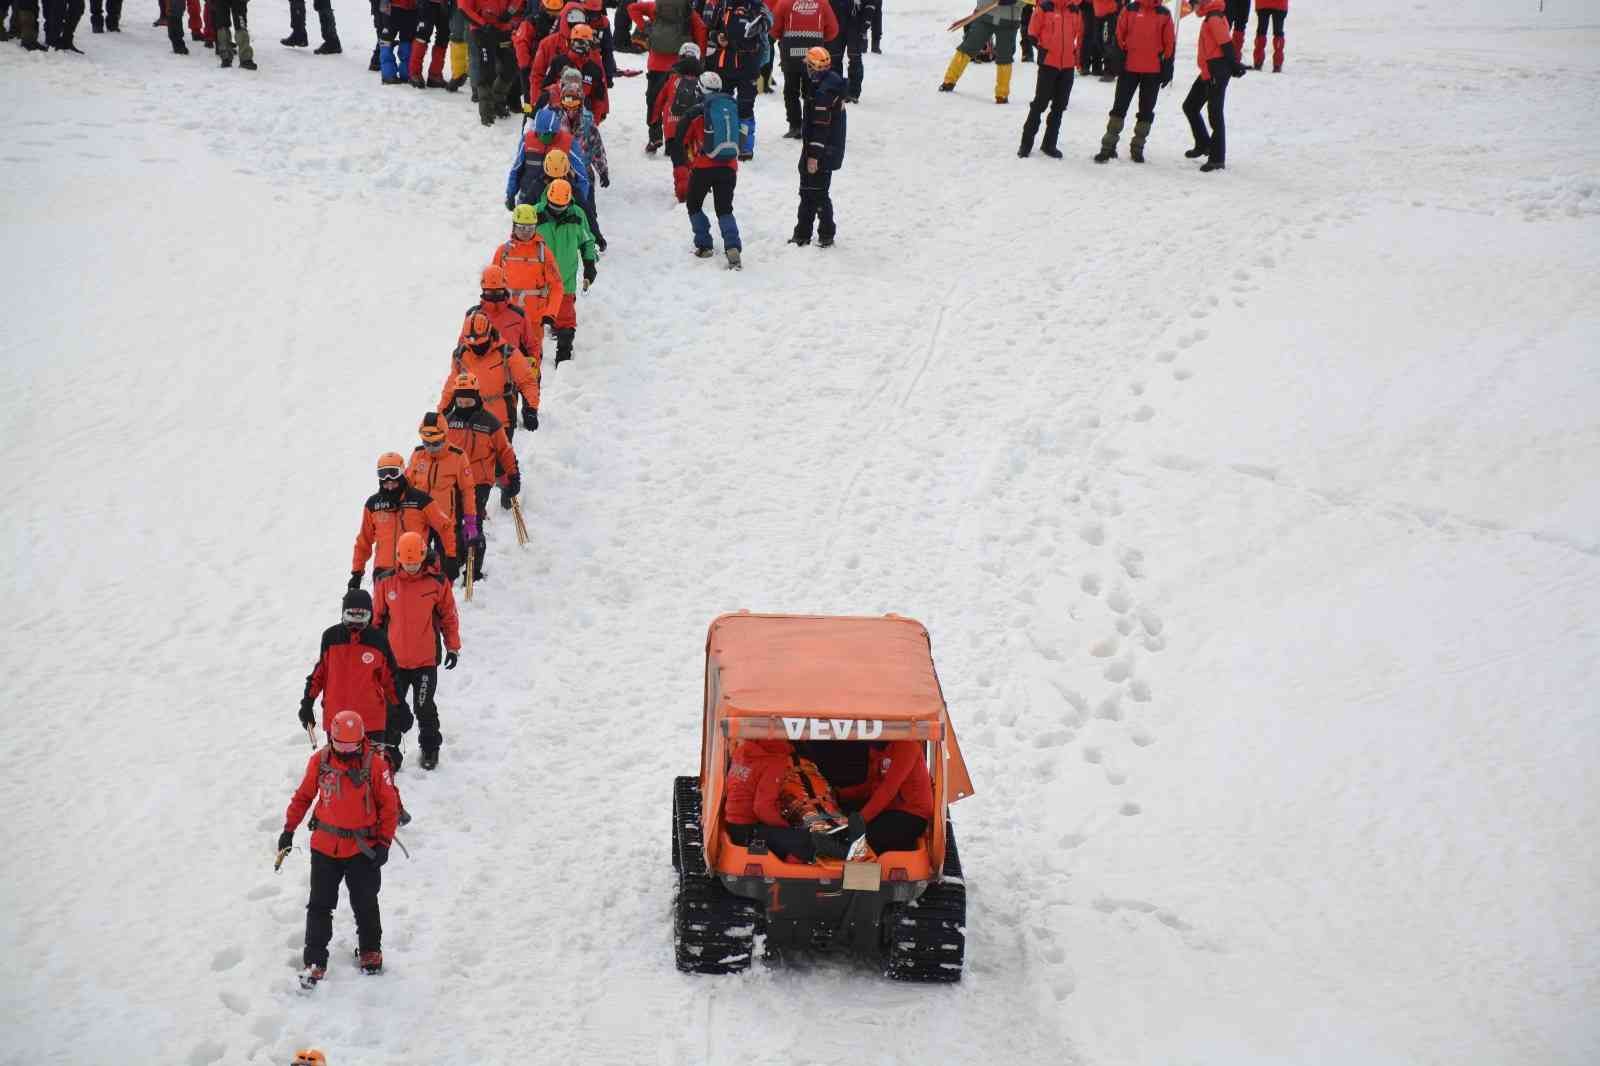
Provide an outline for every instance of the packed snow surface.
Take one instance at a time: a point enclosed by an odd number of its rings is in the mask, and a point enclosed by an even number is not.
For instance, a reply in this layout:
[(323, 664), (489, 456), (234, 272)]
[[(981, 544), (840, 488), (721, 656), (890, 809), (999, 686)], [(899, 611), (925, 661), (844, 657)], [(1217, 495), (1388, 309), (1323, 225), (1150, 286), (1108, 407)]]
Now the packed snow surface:
[[(1013, 157), (1033, 68), (1019, 64), (1010, 107), (991, 103), (993, 67), (972, 66), (952, 97), (934, 94), (963, 5), (891, 1), (835, 189), (842, 229), (835, 249), (786, 247), (797, 181), (777, 95), (759, 100), (760, 153), (738, 176), (746, 269), (695, 261), (664, 162), (642, 155), (642, 79), (619, 80), (601, 214), (612, 246), (581, 309), (576, 361), (547, 374), (542, 429), (518, 437), (534, 544), (520, 551), (496, 508), (487, 580), (465, 612), (462, 666), (442, 676), (443, 764), (398, 779), (416, 821), (384, 875), (385, 976), (358, 977), (341, 908), (329, 980), (309, 999), (291, 990), (302, 938), (306, 853), (271, 872), (272, 841), (309, 750), (293, 712), (322, 628), (333, 621), (377, 454), (411, 447), (486, 257), (508, 228), (500, 200), (513, 129), (481, 129), (465, 96), (378, 86), (365, 5), (339, 0), (343, 57), (280, 49), (284, 7), (252, 5), (260, 72), (219, 71), (209, 51), (177, 59), (135, 4), (119, 37), (78, 34), (86, 58), (0, 50), (3, 407), (9, 462), (4, 817), (0, 1063), (278, 1064), (309, 1043), (340, 1066), (446, 1063), (1437, 1064), (1587, 1066), (1600, 1060), (1600, 487), (1600, 26), (1580, 0), (1294, 4), (1285, 74), (1253, 73), (1229, 92), (1229, 170), (1197, 175), (1178, 103), (1193, 71), (1194, 20), (1180, 27), (1179, 78), (1160, 102), (1147, 165), (1090, 163), (1112, 89), (1080, 80), (1064, 125), (1065, 161)], [(978, 794), (955, 809), (970, 896), (967, 977), (955, 988), (891, 985), (865, 964), (822, 960), (725, 979), (680, 976), (671, 963), (670, 778), (696, 768), (704, 627), (719, 611), (907, 613), (925, 621)]]

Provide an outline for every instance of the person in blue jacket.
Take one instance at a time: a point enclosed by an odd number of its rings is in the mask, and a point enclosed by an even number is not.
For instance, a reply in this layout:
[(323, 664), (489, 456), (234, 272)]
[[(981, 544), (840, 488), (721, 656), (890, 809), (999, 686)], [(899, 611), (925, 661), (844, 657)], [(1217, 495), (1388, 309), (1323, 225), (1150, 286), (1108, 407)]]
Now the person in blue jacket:
[(842, 167), (846, 141), (846, 114), (844, 105), (849, 91), (848, 80), (832, 69), (833, 57), (825, 47), (815, 46), (808, 50), (804, 64), (813, 86), (804, 106), (802, 121), (802, 149), (799, 161), (799, 205), (796, 226), (790, 242), (802, 247), (811, 243), (814, 221), (819, 247), (830, 247), (834, 242), (836, 227), (830, 192), (832, 173)]
[(567, 129), (563, 116), (557, 108), (546, 105), (524, 120), (523, 131), (508, 175), (505, 200), (507, 210), (513, 210), (520, 203), (535, 204), (542, 193), (546, 179), (544, 157), (551, 148), (558, 148), (567, 154), (571, 178), (581, 203), (591, 202), (590, 163), (581, 146)]

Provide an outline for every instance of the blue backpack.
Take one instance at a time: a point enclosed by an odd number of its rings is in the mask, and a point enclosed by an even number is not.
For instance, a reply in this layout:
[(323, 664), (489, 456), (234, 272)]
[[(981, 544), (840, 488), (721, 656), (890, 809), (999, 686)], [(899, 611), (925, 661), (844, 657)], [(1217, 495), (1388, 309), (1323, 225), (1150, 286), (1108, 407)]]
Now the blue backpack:
[(705, 98), (703, 107), (704, 135), (702, 146), (702, 156), (716, 160), (730, 160), (738, 158), (740, 143), (740, 124), (735, 100), (725, 93), (709, 93)]

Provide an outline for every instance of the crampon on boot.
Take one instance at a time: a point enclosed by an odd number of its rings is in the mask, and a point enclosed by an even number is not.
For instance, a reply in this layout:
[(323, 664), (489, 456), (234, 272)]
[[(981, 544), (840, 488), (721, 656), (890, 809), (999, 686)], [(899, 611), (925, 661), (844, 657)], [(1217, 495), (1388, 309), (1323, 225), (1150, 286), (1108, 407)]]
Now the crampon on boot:
[(381, 951), (377, 950), (359, 952), (358, 961), (361, 972), (366, 975), (376, 975), (381, 973), (383, 969), (383, 959)]

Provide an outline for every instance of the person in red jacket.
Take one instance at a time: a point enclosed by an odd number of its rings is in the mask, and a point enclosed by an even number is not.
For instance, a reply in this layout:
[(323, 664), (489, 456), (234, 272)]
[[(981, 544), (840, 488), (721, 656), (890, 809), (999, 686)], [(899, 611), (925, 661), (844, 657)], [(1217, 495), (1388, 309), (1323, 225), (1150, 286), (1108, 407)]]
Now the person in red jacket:
[(398, 669), (385, 633), (370, 627), (374, 601), (364, 589), (348, 590), (343, 600), (341, 623), (323, 631), (318, 660), (306, 680), (298, 716), (301, 726), (309, 730), (315, 725), (314, 702), (320, 694), (323, 698), (322, 729), (329, 732), (336, 711), (353, 710), (359, 714), (372, 741), (385, 745), (390, 724), (403, 722), (407, 713), (398, 696), (394, 680)]
[[(1224, 108), (1227, 85), (1230, 78), (1244, 75), (1245, 69), (1240, 61), (1229, 31), (1225, 0), (1202, 0), (1197, 10), (1202, 17), (1197, 49), (1199, 73), (1183, 103), (1183, 110), (1189, 121), (1195, 142), (1194, 147), (1185, 153), (1187, 158), (1209, 156), (1201, 171), (1208, 172), (1225, 169), (1225, 129)], [(1210, 125), (1209, 132), (1200, 114), (1202, 107), (1206, 110)]]
[(1057, 145), (1062, 116), (1068, 104), (1080, 53), (1082, 34), (1081, 6), (1079, 0), (1039, 0), (1028, 24), (1028, 33), (1036, 40), (1039, 51), (1035, 92), (1023, 127), (1018, 157), (1026, 157), (1030, 154), (1043, 112), (1049, 107), (1041, 150), (1046, 156), (1058, 159), (1063, 156)]
[(771, 851), (781, 859), (810, 863), (816, 856), (812, 832), (806, 829), (791, 827), (779, 807), (780, 788), (789, 768), (793, 749), (787, 740), (744, 740), (733, 748), (724, 803), (724, 822), (730, 839), (741, 847), (747, 846), (759, 826)]
[(673, 186), (676, 199), (680, 204), (686, 200), (689, 176), (689, 165), (681, 144), (675, 139), (679, 125), (701, 100), (698, 78), (703, 72), (699, 46), (691, 40), (681, 46), (679, 59), (668, 73), (657, 94), (650, 113), (651, 129), (663, 134), (667, 140), (669, 156), (673, 166)]
[[(706, 123), (703, 106), (680, 124), (672, 151), (682, 154), (689, 162), (690, 173), (685, 202), (692, 226), (694, 254), (699, 258), (710, 258), (714, 253), (709, 221), (703, 210), (705, 198), (711, 195), (729, 269), (742, 269), (742, 243), (733, 209), (733, 201), (737, 180), (738, 158), (717, 159), (703, 151)], [(722, 78), (714, 71), (706, 70), (697, 81), (707, 100), (724, 92)]]
[(1257, 24), (1253, 55), (1253, 67), (1259, 71), (1264, 63), (1266, 42), (1269, 20), (1273, 28), (1273, 73), (1282, 72), (1285, 45), (1284, 26), (1288, 8), (1288, 0), (1256, 0)]
[[(563, 46), (554, 50), (544, 68), (539, 84), (546, 92), (558, 85), (562, 71), (574, 68), (582, 77), (585, 101), (591, 110), (596, 125), (603, 122), (609, 108), (609, 100), (604, 67), (596, 51), (596, 42), (593, 28), (584, 23), (571, 28)], [(545, 102), (530, 87), (530, 102), (535, 110)], [(559, 103), (559, 94), (551, 94), (552, 102)]]
[(507, 97), (515, 86), (516, 68), (511, 42), (513, 17), (520, 8), (518, 0), (458, 0), (458, 7), (468, 24), (469, 44), (476, 54), (476, 61), (471, 65), (475, 75), (473, 88), (477, 101), (481, 124), (491, 127), (497, 118), (510, 115)]
[(1082, 21), (1082, 41), (1079, 74), (1083, 76), (1100, 76), (1105, 80), (1114, 80), (1114, 71), (1108, 71), (1108, 50), (1106, 46), (1107, 39), (1114, 39), (1114, 21), (1119, 5), (1118, 0), (1084, 0), (1080, 7), (1080, 14)]
[(653, 113), (663, 85), (683, 53), (683, 45), (691, 42), (697, 45), (696, 58), (704, 55), (707, 43), (707, 27), (695, 5), (688, 0), (637, 0), (627, 5), (628, 16), (634, 26), (636, 35), (645, 42), (647, 51), (646, 96), (648, 130), (646, 152), (652, 155), (662, 147), (664, 130)]
[(344, 709), (334, 716), (327, 746), (312, 755), (285, 813), (285, 825), (276, 842), (280, 854), (292, 847), (294, 833), (312, 805), (310, 883), (300, 981), (303, 987), (313, 988), (326, 974), (333, 915), (342, 882), (347, 889), (357, 926), (359, 961), (363, 973), (374, 974), (382, 972), (382, 928), (378, 901), (382, 871), (399, 822), (400, 801), (388, 763), (364, 735), (361, 715)]
[(810, 47), (826, 46), (840, 33), (840, 23), (829, 0), (776, 0), (771, 32), (780, 54), (784, 88), (783, 93), (788, 129), (784, 136), (789, 139), (800, 139), (802, 132), (802, 94), (809, 92), (811, 79), (807, 74), (805, 60)]
[[(512, 298), (505, 269), (492, 263), (480, 273), (480, 301), (468, 309), (464, 317), (454, 362), (464, 370), (468, 361), (481, 382), (494, 377), (493, 372), (485, 373), (482, 361), (472, 357), (482, 354), (474, 347), (470, 357), (465, 350), (476, 311), (486, 316), (500, 342), (511, 350), (506, 359), (502, 385), (504, 407), (494, 412), (499, 416), (503, 414), (508, 440), (513, 436), (518, 392), (523, 398), (523, 426), (530, 431), (537, 430), (542, 368), (542, 323), (534, 319)], [(440, 410), (448, 405), (448, 394), (453, 392), (453, 380), (447, 380), (441, 397)], [(490, 358), (488, 366), (499, 366)]]
[(395, 685), (401, 703), (410, 693), (415, 717), (419, 727), (420, 765), (425, 771), (436, 768), (442, 739), (435, 697), (440, 662), (447, 671), (456, 667), (461, 646), (457, 609), (450, 583), (436, 567), (426, 566), (427, 548), (421, 535), (409, 532), (400, 537), (400, 570), (377, 585), (374, 624), (386, 632), (397, 666)]
[(873, 743), (866, 781), (860, 785), (838, 789), (838, 795), (847, 810), (857, 810), (865, 822), (868, 843), (874, 852), (913, 850), (917, 848), (933, 814), (933, 798), (931, 781), (922, 745), (913, 741)]
[(364, 505), (362, 521), (353, 549), (349, 589), (358, 589), (369, 558), (374, 562), (374, 583), (396, 568), (396, 550), (399, 535), (409, 530), (421, 533), (432, 529), (445, 555), (456, 554), (455, 532), (451, 520), (428, 494), (409, 485), (404, 478), (405, 459), (395, 451), (380, 455), (378, 462), (379, 491), (371, 495)]
[(1160, 89), (1170, 84), (1174, 73), (1175, 29), (1170, 11), (1157, 0), (1132, 0), (1132, 4), (1117, 17), (1116, 38), (1123, 57), (1122, 71), (1117, 78), (1113, 104), (1099, 152), (1093, 158), (1099, 164), (1117, 157), (1117, 145), (1131, 100), (1136, 91), (1140, 102), (1129, 153), (1134, 162), (1144, 163), (1143, 150), (1153, 122), (1154, 110)]

